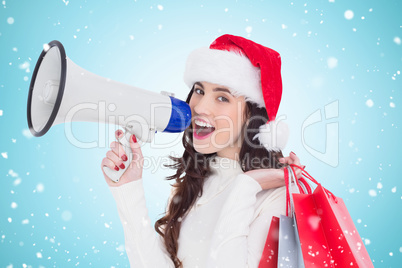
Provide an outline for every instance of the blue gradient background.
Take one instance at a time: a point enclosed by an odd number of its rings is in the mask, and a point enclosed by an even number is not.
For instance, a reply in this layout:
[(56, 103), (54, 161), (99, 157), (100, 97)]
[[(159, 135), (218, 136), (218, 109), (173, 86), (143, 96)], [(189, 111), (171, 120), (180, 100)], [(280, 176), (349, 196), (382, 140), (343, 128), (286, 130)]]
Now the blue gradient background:
[[(402, 2), (394, 1), (185, 1), (15, 1), (8, 0), (0, 2), (0, 209), (0, 267), (129, 267), (124, 250), (124, 237), (113, 199), (100, 171), (100, 164), (113, 138), (114, 125), (102, 132), (96, 123), (72, 123), (72, 130), (81, 141), (98, 143), (95, 148), (83, 149), (73, 145), (65, 138), (64, 125), (53, 126), (44, 137), (34, 138), (29, 134), (26, 117), (26, 104), (29, 84), (35, 64), (44, 44), (56, 39), (62, 42), (70, 59), (87, 70), (111, 79), (157, 92), (162, 90), (174, 92), (178, 98), (185, 99), (188, 91), (182, 79), (186, 57), (193, 49), (208, 45), (217, 37), (225, 33), (244, 36), (281, 52), (284, 90), (279, 114), (285, 116), (291, 131), (290, 139), (284, 154), (294, 151), (312, 175), (344, 200), (359, 232), (376, 267), (400, 267), (402, 262), (401, 205), (400, 153), (402, 149), (400, 141), (401, 75)], [(148, 162), (144, 171), (144, 184), (150, 217), (154, 222), (164, 210), (169, 192), (169, 183), (163, 178), (174, 173), (158, 163)], [(171, 146), (161, 149), (147, 143), (143, 147), (143, 155), (165, 163), (168, 155), (182, 155), (181, 135), (158, 133), (155, 140), (161, 143), (171, 142)], [(322, 113), (322, 120), (307, 127), (302, 125), (316, 112)], [(335, 103), (335, 118), (326, 119), (324, 111), (326, 106)], [(331, 124), (339, 129), (328, 134), (325, 128)], [(353, 19), (345, 19), (346, 9), (354, 12)], [(327, 64), (330, 58), (336, 58), (337, 65)], [(331, 158), (319, 157), (311, 151), (319, 152)], [(327, 139), (334, 150), (326, 151)]]

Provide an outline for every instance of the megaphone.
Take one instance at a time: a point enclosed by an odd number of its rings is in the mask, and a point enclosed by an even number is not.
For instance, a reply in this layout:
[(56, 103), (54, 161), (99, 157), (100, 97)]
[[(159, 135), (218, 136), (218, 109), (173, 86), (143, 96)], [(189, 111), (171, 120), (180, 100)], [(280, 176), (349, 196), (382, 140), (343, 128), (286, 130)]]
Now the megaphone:
[[(94, 74), (73, 63), (66, 55), (63, 45), (59, 41), (53, 40), (45, 46), (36, 64), (30, 84), (27, 106), (27, 117), (29, 129), (34, 136), (39, 137), (44, 135), (53, 125), (75, 121), (94, 122), (119, 125), (126, 129), (124, 138), (119, 140), (128, 156), (128, 164), (132, 159), (131, 149), (129, 145), (129, 138), (133, 133), (141, 142), (151, 142), (156, 132), (163, 132), (176, 133), (184, 131), (191, 124), (191, 109), (187, 103), (174, 97), (173, 93), (166, 92), (156, 93), (118, 82)], [(113, 180), (117, 182), (129, 164), (125, 168), (117, 171), (104, 167), (104, 172)], [(107, 108), (102, 117), (98, 111), (100, 102)]]

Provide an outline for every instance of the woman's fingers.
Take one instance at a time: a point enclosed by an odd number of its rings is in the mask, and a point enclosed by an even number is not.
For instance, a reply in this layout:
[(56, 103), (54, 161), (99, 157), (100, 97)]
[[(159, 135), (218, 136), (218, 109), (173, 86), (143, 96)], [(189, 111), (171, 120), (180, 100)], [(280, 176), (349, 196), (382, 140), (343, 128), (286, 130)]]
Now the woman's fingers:
[(125, 151), (124, 151), (123, 147), (119, 142), (113, 141), (110, 145), (110, 147), (115, 154), (123, 161), (127, 161), (128, 158)]
[(115, 131), (115, 138), (118, 139), (122, 138), (124, 133), (123, 132), (122, 130), (118, 129), (119, 130)]
[(290, 157), (282, 157), (284, 158), (280, 158), (279, 161), (284, 164), (291, 164), (292, 159), (291, 161)]
[(136, 138), (134, 134), (130, 136), (130, 145), (132, 152), (133, 156), (133, 160), (132, 163), (134, 163), (138, 166), (137, 167), (142, 169), (144, 159), (143, 158), (141, 147), (142, 146), (138, 143)]
[[(305, 168), (303, 167), (305, 166), (301, 165), (300, 160), (297, 155), (293, 152), (292, 152), (288, 155), (290, 156), (284, 157), (279, 159), (279, 162), (285, 164), (289, 165), (293, 164)], [(294, 167), (295, 172), (295, 176), (298, 178), (301, 178), (302, 176), (302, 171), (300, 168), (296, 167)]]
[[(104, 167), (105, 166), (113, 170), (114, 170), (118, 171), (119, 169), (118, 168), (112, 160), (106, 157), (105, 159), (104, 157), (101, 163), (101, 166)], [(102, 172), (103, 170), (103, 169), (102, 167)]]
[(292, 151), (289, 156), (289, 164), (293, 164), (299, 166), (301, 166), (299, 157), (294, 153)]
[(302, 178), (302, 171), (301, 170), (297, 168), (295, 176), (297, 176), (295, 177), (299, 179)]
[(113, 161), (114, 164), (118, 167), (122, 169), (126, 168), (125, 167), (125, 166), (122, 160), (112, 151), (108, 151), (106, 154), (106, 157)]
[(300, 165), (298, 164), (300, 164), (300, 160), (299, 159), (295, 153), (291, 152), (289, 156), (289, 157), (292, 161), (293, 162), (292, 164)]

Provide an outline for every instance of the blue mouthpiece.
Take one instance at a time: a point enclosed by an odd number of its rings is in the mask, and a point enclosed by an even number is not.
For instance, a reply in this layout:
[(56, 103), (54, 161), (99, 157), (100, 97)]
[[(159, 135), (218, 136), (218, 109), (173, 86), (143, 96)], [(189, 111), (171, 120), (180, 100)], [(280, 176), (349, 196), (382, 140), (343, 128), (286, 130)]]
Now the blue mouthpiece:
[(167, 127), (162, 131), (165, 132), (175, 133), (184, 131), (190, 124), (191, 122), (191, 110), (189, 106), (186, 102), (183, 101), (170, 96), (171, 101), (172, 105), (172, 112)]

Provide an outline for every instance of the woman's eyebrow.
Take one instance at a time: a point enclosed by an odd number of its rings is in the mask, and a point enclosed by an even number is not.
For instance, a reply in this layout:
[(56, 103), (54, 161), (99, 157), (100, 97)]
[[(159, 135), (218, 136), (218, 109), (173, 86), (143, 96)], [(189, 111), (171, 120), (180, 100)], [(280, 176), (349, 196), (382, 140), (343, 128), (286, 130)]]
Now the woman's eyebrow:
[(231, 95), (232, 95), (228, 89), (224, 88), (219, 88), (219, 87), (212, 90), (215, 92), (220, 91), (228, 93)]
[[(229, 90), (225, 88), (216, 87), (218, 88), (214, 88), (213, 91), (215, 92), (219, 92), (219, 91), (228, 93), (233, 96)], [(199, 85), (202, 89), (204, 89), (203, 85), (199, 82), (196, 82), (195, 85)]]

